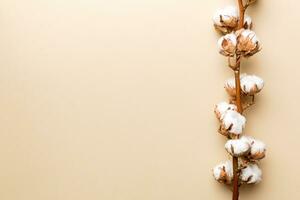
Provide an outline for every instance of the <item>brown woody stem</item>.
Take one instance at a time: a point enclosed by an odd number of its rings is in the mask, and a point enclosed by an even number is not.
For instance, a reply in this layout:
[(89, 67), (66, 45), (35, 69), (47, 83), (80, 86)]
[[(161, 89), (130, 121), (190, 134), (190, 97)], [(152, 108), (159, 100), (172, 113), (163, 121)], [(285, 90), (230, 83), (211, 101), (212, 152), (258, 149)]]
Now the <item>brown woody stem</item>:
[(239, 14), (239, 20), (238, 29), (239, 29), (243, 28), (244, 24), (245, 6), (244, 8), (243, 0), (238, 0)]
[[(241, 58), (240, 56), (236, 56), (236, 66), (234, 72), (235, 81), (236, 91), (236, 102), (235, 102), (239, 113), (241, 113), (243, 112), (243, 108), (241, 99), (241, 95), (240, 76), (240, 68)], [(232, 200), (238, 200), (239, 198), (239, 180), (238, 157), (233, 156), (232, 162), (233, 166), (233, 191)], [(239, 19), (238, 30), (244, 27), (244, 22), (245, 8), (243, 4), (243, 0), (238, 0), (239, 12), (240, 19), (239, 17)], [(236, 140), (238, 137), (237, 135)]]
[[(232, 200), (238, 200), (239, 196), (239, 181), (238, 162), (238, 157), (233, 156), (232, 162), (233, 168), (233, 193)], [(242, 114), (243, 110), (241, 99), (241, 95), (240, 78), (240, 63), (238, 60), (236, 69), (234, 71), (235, 78), (236, 92), (236, 104), (238, 112)], [(238, 135), (237, 137), (234, 139), (238, 139)]]
[(234, 71), (235, 82), (236, 88), (236, 103), (235, 101), (237, 108), (238, 112), (241, 113), (243, 112), (242, 102), (241, 98), (241, 94), (240, 77), (240, 64), (238, 61), (237, 65), (238, 65)]

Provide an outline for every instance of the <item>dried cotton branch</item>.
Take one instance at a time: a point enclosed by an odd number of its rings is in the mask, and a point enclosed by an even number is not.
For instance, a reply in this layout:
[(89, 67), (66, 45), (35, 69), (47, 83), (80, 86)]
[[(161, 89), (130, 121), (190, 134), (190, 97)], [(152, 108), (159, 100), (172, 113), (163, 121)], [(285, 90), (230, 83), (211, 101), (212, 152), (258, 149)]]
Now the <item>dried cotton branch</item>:
[(218, 182), (232, 185), (232, 200), (239, 200), (239, 188), (241, 184), (256, 184), (260, 182), (262, 178), (262, 173), (257, 164), (259, 160), (265, 157), (266, 153), (266, 145), (262, 142), (251, 137), (242, 135), (245, 127), (246, 119), (243, 115), (243, 110), (248, 108), (254, 104), (255, 95), (262, 90), (264, 86), (264, 82), (260, 77), (253, 75), (241, 74), (241, 59), (252, 56), (261, 50), (261, 44), (256, 34), (252, 31), (253, 23), (251, 17), (245, 14), (246, 9), (256, 0), (237, 0), (238, 8), (234, 6), (229, 6), (217, 10), (213, 17), (214, 26), (216, 30), (224, 34), (218, 41), (218, 47), (219, 53), (226, 57), (228, 61), (228, 65), (233, 71), (234, 77), (227, 80), (224, 85), (226, 92), (230, 95), (229, 103), (223, 102), (216, 105), (214, 111), (220, 123), (219, 133), (225, 136), (229, 139), (225, 145), (226, 151), (231, 155), (232, 159), (216, 166), (213, 170), (214, 177)]

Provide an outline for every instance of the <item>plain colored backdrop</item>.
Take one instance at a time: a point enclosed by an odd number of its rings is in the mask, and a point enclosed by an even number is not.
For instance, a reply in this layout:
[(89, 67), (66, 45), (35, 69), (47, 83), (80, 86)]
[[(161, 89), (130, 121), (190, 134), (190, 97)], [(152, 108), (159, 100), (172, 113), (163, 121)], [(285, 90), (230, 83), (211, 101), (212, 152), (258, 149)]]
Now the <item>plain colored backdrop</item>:
[[(224, 80), (232, 76), (232, 72), (226, 65), (226, 59), (217, 53), (216, 42), (219, 36), (213, 29), (211, 17), (215, 10), (223, 5), (237, 3), (231, 0), (30, 0), (0, 0), (0, 200), (222, 200), (231, 199), (231, 190), (215, 182), (211, 174), (211, 167), (228, 158), (224, 148), (225, 138), (217, 133), (218, 124), (213, 113), (214, 104), (227, 99), (223, 86)], [(254, 73), (264, 78), (266, 85), (258, 97), (256, 105), (245, 113), (248, 119), (245, 133), (265, 141), (268, 146), (268, 156), (260, 165), (264, 173), (264, 180), (260, 185), (241, 188), (241, 200), (265, 200), (300, 199), (299, 123), (300, 79), (299, 59), (300, 3), (295, 0), (258, 0), (257, 4), (248, 10), (254, 21), (254, 28), (263, 44), (262, 52), (242, 63), (243, 72)]]

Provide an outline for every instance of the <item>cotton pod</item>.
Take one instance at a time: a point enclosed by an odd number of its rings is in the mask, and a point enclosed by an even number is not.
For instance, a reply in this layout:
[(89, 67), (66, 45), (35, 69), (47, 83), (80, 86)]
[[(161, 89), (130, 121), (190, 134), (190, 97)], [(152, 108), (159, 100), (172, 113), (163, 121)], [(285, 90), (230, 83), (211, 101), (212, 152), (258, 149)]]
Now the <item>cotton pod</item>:
[(248, 158), (252, 160), (259, 160), (264, 158), (266, 154), (266, 145), (261, 141), (248, 136), (244, 136), (239, 140), (242, 140), (250, 144), (250, 151), (248, 155)]
[(247, 184), (255, 184), (259, 183), (262, 179), (262, 171), (260, 169), (257, 165), (257, 164), (250, 163), (250, 164), (241, 170), (240, 177), (242, 183)]
[[(235, 79), (236, 78), (229, 78), (231, 79), (227, 79), (225, 82), (224, 87), (226, 91), (230, 96), (235, 97), (236, 95)], [(248, 74), (241, 74), (240, 76), (240, 80), (245, 76)]]
[(244, 94), (251, 95), (253, 95), (261, 91), (264, 85), (264, 81), (259, 77), (254, 75), (246, 75), (242, 77), (241, 82), (241, 88)]
[(233, 178), (233, 173), (232, 162), (229, 160), (225, 162), (218, 165), (213, 168), (213, 175), (216, 180), (221, 183), (230, 184)]
[(250, 150), (250, 144), (246, 141), (239, 139), (231, 139), (233, 140), (228, 140), (225, 145), (225, 148), (227, 152), (233, 156), (238, 157), (248, 154)]
[(238, 9), (234, 6), (227, 6), (223, 8), (217, 10), (214, 15), (213, 18), (214, 25), (216, 29), (217, 30), (224, 34), (226, 34), (232, 32), (238, 24)]
[(234, 135), (240, 135), (242, 132), (245, 126), (246, 120), (246, 118), (236, 111), (230, 110), (228, 110), (225, 114), (222, 120), (221, 129), (224, 133), (225, 131), (227, 132)]
[(236, 32), (237, 38), (237, 54), (247, 57), (251, 56), (258, 52), (261, 48), (261, 46), (259, 40), (254, 32), (248, 29), (242, 29)]
[(233, 57), (234, 56), (236, 51), (237, 39), (235, 34), (233, 33), (229, 33), (231, 34), (226, 34), (226, 35), (221, 37), (218, 41), (218, 45), (219, 53), (225, 56)]
[(233, 110), (236, 111), (237, 109), (236, 105), (227, 103), (228, 102), (220, 102), (222, 103), (218, 103), (215, 107), (214, 111), (216, 115), (217, 119), (219, 119), (221, 121), (224, 117), (225, 113), (229, 110)]
[(236, 95), (235, 79), (236, 78), (229, 78), (231, 79), (227, 79), (225, 82), (224, 87), (226, 91), (230, 96), (235, 97)]

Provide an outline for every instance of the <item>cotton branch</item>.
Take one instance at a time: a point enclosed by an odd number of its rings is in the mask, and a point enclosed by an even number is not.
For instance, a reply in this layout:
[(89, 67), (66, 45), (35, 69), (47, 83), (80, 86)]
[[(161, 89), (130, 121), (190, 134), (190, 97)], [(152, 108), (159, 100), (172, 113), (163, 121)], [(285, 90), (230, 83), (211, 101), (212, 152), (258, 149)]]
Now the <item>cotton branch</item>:
[[(255, 101), (255, 95), (261, 91), (264, 85), (264, 81), (260, 77), (253, 75), (241, 74), (241, 64), (242, 58), (247, 58), (254, 55), (261, 50), (260, 42), (255, 34), (252, 30), (252, 19), (245, 14), (246, 9), (256, 0), (246, 0), (245, 5), (243, 0), (238, 0), (238, 8), (231, 5), (217, 11), (213, 18), (215, 29), (224, 35), (218, 41), (218, 46), (220, 54), (227, 57), (228, 65), (234, 72), (234, 77), (226, 81), (224, 86), (226, 91), (230, 96), (229, 103), (223, 102), (216, 105), (215, 110), (216, 116), (221, 123), (218, 132), (229, 139), (225, 146), (226, 151), (232, 156), (232, 161), (227, 161), (219, 165), (214, 168), (214, 178), (221, 183), (231, 184), (233, 193), (232, 200), (238, 200), (239, 196), (239, 187), (243, 184), (254, 184), (261, 181), (261, 171), (257, 165), (257, 161), (265, 157), (265, 146), (261, 141), (248, 137), (242, 135), (245, 126), (246, 118), (242, 115), (243, 111), (253, 105)], [(248, 100), (251, 96), (251, 101)]]

